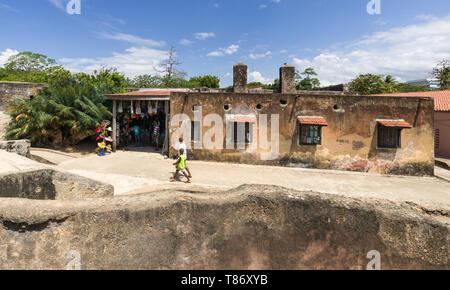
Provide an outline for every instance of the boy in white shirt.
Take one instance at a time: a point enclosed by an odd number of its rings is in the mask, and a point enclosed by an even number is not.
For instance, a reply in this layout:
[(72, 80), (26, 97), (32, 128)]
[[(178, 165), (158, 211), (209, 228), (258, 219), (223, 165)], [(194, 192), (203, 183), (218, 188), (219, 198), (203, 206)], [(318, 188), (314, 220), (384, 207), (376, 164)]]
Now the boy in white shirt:
[[(180, 145), (179, 146), (179, 155), (184, 154), (185, 158), (186, 161), (187, 159), (187, 147), (185, 143), (184, 142), (183, 138), (180, 138), (179, 141)], [(188, 173), (190, 179), (191, 177), (192, 179), (192, 175), (186, 162), (185, 168)], [(181, 150), (182, 149), (184, 150)]]

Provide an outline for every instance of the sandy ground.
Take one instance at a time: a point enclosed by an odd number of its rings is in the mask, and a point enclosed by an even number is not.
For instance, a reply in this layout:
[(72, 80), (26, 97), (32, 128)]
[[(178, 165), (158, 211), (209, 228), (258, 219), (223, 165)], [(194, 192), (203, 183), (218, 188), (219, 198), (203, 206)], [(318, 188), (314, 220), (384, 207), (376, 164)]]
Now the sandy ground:
[(119, 152), (110, 156), (102, 157), (91, 155), (80, 158), (69, 158), (55, 167), (57, 168), (113, 184), (116, 189), (116, 194), (122, 194), (153, 191), (156, 187), (183, 187), (188, 189), (195, 186), (226, 189), (233, 188), (243, 184), (259, 184), (276, 185), (303, 191), (313, 191), (355, 197), (385, 199), (397, 202), (412, 202), (430, 208), (441, 208), (450, 209), (450, 187), (448, 182), (434, 178), (386, 176), (346, 172), (260, 166), (194, 161), (187, 162), (194, 176), (193, 185), (186, 185), (179, 183), (171, 184), (167, 181), (173, 172), (173, 160), (165, 159), (160, 154), (144, 152)]

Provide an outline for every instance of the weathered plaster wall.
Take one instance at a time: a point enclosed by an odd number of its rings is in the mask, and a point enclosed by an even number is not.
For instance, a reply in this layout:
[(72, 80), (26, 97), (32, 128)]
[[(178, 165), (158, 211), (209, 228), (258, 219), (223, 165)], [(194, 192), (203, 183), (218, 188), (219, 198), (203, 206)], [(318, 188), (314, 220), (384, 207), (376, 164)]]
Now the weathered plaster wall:
[[(192, 150), (192, 158), (199, 159), (256, 164), (265, 164), (358, 171), (386, 174), (415, 175), (434, 175), (434, 124), (433, 120), (434, 104), (432, 98), (390, 97), (378, 97), (339, 95), (330, 93), (306, 94), (244, 94), (222, 93), (173, 93), (171, 97), (171, 116), (182, 113), (194, 119), (193, 106), (203, 105), (203, 115), (216, 114), (223, 116), (225, 136), (226, 121), (225, 114), (245, 114), (252, 112), (258, 115), (265, 114), (280, 114), (280, 156), (274, 161), (262, 161), (262, 156), (268, 153), (259, 148), (255, 150), (250, 146), (245, 150)], [(415, 127), (402, 130), (400, 149), (377, 149), (377, 119), (404, 119)], [(300, 146), (298, 140), (298, 116), (323, 116), (330, 126), (323, 128), (322, 146)], [(224, 104), (230, 104), (233, 109), (228, 112), (224, 111)], [(262, 110), (257, 110), (257, 104), (262, 105)], [(209, 128), (203, 126), (203, 135)], [(171, 156), (177, 153), (172, 147)], [(267, 129), (270, 133), (270, 121)], [(280, 101), (287, 102), (283, 106)], [(177, 128), (173, 127), (171, 133)]]
[(86, 201), (43, 201), (0, 198), (0, 269), (65, 269), (73, 258), (66, 258), (69, 252), (76, 251), (81, 254), (81, 269), (312, 269), (365, 269), (369, 261), (366, 256), (370, 250), (380, 251), (382, 269), (449, 269), (449, 219), (443, 213), (427, 214), (422, 210), (406, 204), (396, 205), (387, 202), (374, 200), (359, 200), (314, 193), (305, 193), (276, 187), (260, 186), (245, 186), (225, 193), (188, 193), (167, 191)]
[(34, 83), (16, 82), (0, 82), (0, 106), (6, 106), (12, 103), (16, 97), (17, 98), (28, 99), (32, 96), (37, 96), (38, 90), (48, 86), (47, 84)]
[(435, 112), (436, 142), (436, 156), (446, 158), (450, 158), (450, 112)]
[(105, 184), (79, 176), (50, 169), (44, 169), (6, 174), (0, 174), (0, 198), (19, 198), (49, 200), (69, 200), (106, 197), (114, 195), (114, 189), (112, 185)]

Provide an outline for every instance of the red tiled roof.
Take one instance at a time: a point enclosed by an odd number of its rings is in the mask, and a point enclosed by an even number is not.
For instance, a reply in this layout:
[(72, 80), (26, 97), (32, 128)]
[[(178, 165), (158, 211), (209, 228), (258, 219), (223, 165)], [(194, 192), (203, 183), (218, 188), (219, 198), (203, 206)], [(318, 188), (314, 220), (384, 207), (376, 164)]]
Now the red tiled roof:
[(313, 125), (328, 126), (328, 124), (324, 117), (299, 117), (298, 119), (301, 124)]
[(377, 120), (378, 124), (379, 124), (386, 127), (403, 128), (412, 128), (413, 126), (407, 122), (403, 120)]
[(125, 93), (113, 94), (107, 95), (110, 96), (170, 96), (170, 95), (172, 91), (170, 90), (151, 90), (147, 91), (137, 91)]
[(450, 90), (436, 90), (432, 91), (418, 92), (400, 93), (388, 94), (373, 95), (376, 96), (391, 96), (396, 97), (394, 96), (403, 97), (430, 97), (434, 98), (435, 106), (435, 111), (450, 111)]
[(242, 123), (256, 123), (257, 121), (257, 120), (256, 116), (252, 115), (228, 115), (228, 120), (229, 122)]

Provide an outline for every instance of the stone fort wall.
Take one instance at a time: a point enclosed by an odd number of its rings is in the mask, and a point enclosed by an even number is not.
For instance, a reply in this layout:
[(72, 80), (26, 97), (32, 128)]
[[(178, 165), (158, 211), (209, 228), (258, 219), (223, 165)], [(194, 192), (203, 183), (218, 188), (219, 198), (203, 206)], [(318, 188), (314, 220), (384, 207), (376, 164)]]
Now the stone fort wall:
[(16, 82), (4, 82), (0, 81), (0, 107), (5, 107), (13, 102), (15, 98), (27, 99), (38, 94), (38, 90), (48, 86), (47, 84), (34, 83)]
[[(277, 187), (252, 185), (241, 187), (228, 192), (194, 193), (171, 191), (154, 192), (146, 194), (80, 201), (57, 201), (21, 200), (0, 198), (0, 269), (46, 269), (65, 270), (72, 262), (78, 262), (81, 270), (100, 269), (125, 270), (129, 269), (156, 270), (160, 269), (213, 270), (232, 270), (365, 269), (371, 260), (367, 253), (377, 251), (381, 256), (381, 269), (448, 269), (449, 233), (448, 217), (417, 209), (408, 204), (395, 205), (381, 200), (358, 200), (310, 192), (306, 193)], [(75, 260), (69, 253), (79, 253), (79, 259)]]

